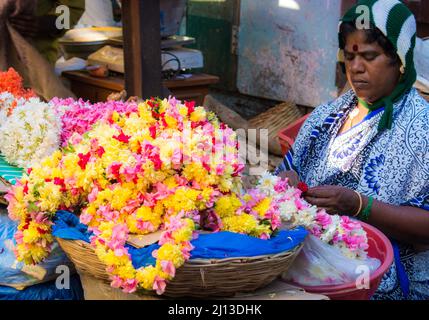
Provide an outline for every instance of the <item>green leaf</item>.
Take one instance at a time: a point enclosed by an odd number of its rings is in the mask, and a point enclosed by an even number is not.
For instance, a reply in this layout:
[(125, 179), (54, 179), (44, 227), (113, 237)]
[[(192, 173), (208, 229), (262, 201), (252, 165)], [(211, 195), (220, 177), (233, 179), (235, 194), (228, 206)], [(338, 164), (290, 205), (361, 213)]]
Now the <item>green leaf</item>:
[(75, 151), (74, 147), (70, 143), (62, 150), (66, 153), (74, 153)]
[(40, 210), (37, 205), (33, 202), (30, 202), (27, 206), (28, 211), (31, 212), (39, 212)]
[(261, 219), (261, 224), (264, 225), (272, 226), (271, 225), (271, 224), (270, 220), (266, 219), (262, 220)]
[(40, 191), (39, 193), (38, 188), (44, 185), (44, 182), (39, 182), (35, 184), (33, 188), (33, 194), (36, 198), (40, 197)]

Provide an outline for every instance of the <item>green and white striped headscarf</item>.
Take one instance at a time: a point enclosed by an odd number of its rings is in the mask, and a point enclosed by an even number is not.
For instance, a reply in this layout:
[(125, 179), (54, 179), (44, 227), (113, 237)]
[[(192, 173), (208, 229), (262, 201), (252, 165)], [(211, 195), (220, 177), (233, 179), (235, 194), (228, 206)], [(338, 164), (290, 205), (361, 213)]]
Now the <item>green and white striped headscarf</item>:
[[(390, 129), (392, 125), (393, 113), (393, 103), (401, 99), (404, 94), (408, 90), (414, 85), (417, 76), (414, 64), (414, 49), (416, 41), (416, 21), (414, 16), (407, 6), (400, 1), (396, 0), (360, 0), (355, 6), (348, 11), (340, 21), (340, 27), (342, 22), (355, 22), (358, 18), (361, 19), (363, 11), (361, 6), (365, 6), (369, 9), (370, 17), (370, 23), (378, 28), (384, 34), (394, 47), (402, 63), (405, 72), (397, 86), (390, 96), (381, 99), (372, 104), (366, 103), (367, 108), (373, 111), (385, 106), (385, 110), (379, 124), (380, 131), (386, 128)], [(345, 45), (342, 41), (340, 36), (340, 43), (339, 58), (340, 62), (344, 62), (344, 54), (343, 50)]]

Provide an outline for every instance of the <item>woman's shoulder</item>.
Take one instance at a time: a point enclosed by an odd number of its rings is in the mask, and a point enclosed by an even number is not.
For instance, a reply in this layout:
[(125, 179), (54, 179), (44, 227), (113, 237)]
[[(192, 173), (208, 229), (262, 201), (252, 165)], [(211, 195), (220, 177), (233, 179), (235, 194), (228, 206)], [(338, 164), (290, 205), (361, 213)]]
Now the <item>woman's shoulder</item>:
[(397, 134), (402, 138), (397, 138), (397, 139), (404, 142), (408, 147), (417, 150), (420, 152), (425, 153), (424, 157), (428, 159), (428, 166), (429, 164), (429, 157), (426, 155), (429, 151), (429, 144), (426, 142), (429, 141), (429, 103), (421, 96), (417, 90), (413, 88), (410, 93), (406, 104), (400, 113), (396, 121)]
[[(404, 109), (407, 118), (409, 118), (408, 122), (410, 126), (411, 125), (416, 122), (429, 126), (429, 103), (415, 88), (411, 89), (411, 90), (408, 102)], [(429, 135), (429, 129), (428, 132)]]
[[(418, 90), (414, 89), (413, 89), (414, 91), (416, 103), (418, 107), (419, 108), (424, 111), (427, 112), (429, 112), (429, 101), (420, 94)], [(429, 121), (429, 118), (427, 118), (428, 119)]]

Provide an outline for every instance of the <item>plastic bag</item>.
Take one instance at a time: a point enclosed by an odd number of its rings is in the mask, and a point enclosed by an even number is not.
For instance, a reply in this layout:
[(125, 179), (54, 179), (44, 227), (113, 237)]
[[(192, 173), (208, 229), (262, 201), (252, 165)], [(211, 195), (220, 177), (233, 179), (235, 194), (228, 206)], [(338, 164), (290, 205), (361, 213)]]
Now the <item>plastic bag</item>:
[(378, 259), (368, 257), (365, 259), (353, 259), (345, 256), (339, 249), (328, 244), (310, 234), (307, 238), (301, 251), (288, 271), (282, 275), (282, 279), (304, 286), (337, 285), (353, 282), (362, 274), (362, 270), (367, 267), (370, 273), (374, 272), (382, 264)]
[(31, 286), (22, 290), (17, 290), (11, 287), (7, 286), (0, 286), (0, 300), (84, 300), (84, 293), (81, 282), (79, 277), (76, 273), (75, 275), (71, 276), (69, 286), (68, 288), (57, 288), (55, 280)]
[(68, 267), (71, 274), (75, 273), (74, 266), (56, 242), (53, 244), (51, 253), (44, 262), (34, 266), (27, 266), (21, 262), (17, 262), (13, 250), (15, 242), (14, 239), (14, 234), (17, 229), (17, 223), (11, 220), (7, 215), (0, 213), (0, 286), (8, 286), (20, 290), (24, 289), (26, 287), (49, 281), (56, 278), (59, 274), (56, 273), (57, 266), (64, 265)]

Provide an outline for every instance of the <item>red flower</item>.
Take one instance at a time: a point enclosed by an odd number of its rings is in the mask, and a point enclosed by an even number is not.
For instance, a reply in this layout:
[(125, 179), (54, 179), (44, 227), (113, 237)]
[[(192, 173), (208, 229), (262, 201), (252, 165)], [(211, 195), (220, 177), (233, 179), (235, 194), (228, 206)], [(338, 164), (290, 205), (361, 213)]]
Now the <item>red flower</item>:
[(89, 152), (85, 155), (81, 153), (78, 154), (79, 159), (78, 164), (81, 168), (83, 171), (86, 167), (87, 163), (88, 163), (91, 156), (90, 152)]
[(153, 162), (155, 170), (160, 170), (162, 166), (162, 162), (159, 156), (159, 154), (155, 154), (151, 156), (150, 155), (150, 160)]
[(191, 102), (185, 101), (185, 105), (188, 109), (188, 116), (192, 114), (194, 112), (195, 108), (195, 101), (189, 101)]
[(57, 185), (64, 185), (64, 179), (60, 179), (62, 178), (55, 177), (54, 180), (54, 184)]
[(49, 231), (44, 230), (39, 227), (37, 227), (37, 231), (42, 235), (47, 233)]
[(32, 171), (32, 168), (28, 168), (27, 170), (27, 174), (30, 175)]
[(197, 122), (191, 122), (191, 128), (194, 129), (198, 127), (202, 127), (203, 126), (208, 122), (204, 121), (199, 121)]
[(299, 182), (297, 186), (297, 188), (303, 192), (303, 193), (307, 192), (309, 188), (308, 189), (308, 185), (304, 182)]
[(120, 172), (119, 172), (122, 165), (121, 163), (115, 163), (110, 166), (110, 170), (113, 176), (115, 176), (115, 178), (119, 178)]
[(207, 163), (203, 162), (202, 165), (210, 174), (211, 168)]
[(160, 119), (163, 127), (168, 127), (168, 125), (165, 120), (165, 112), (160, 114)]
[(156, 131), (156, 126), (154, 125), (150, 127), (149, 126), (150, 135), (154, 140), (156, 137), (157, 129)]
[(101, 158), (105, 152), (104, 148), (101, 146), (96, 150), (97, 155)]
[(121, 132), (118, 136), (114, 136), (112, 137), (120, 142), (127, 143), (128, 143), (130, 138), (131, 138), (131, 137), (124, 134), (122, 130)]
[(146, 152), (144, 153), (151, 153), (154, 148), (154, 146), (150, 144), (146, 144), (145, 147), (144, 151)]
[(59, 177), (55, 177), (54, 180), (54, 184), (60, 186), (61, 186), (60, 191), (63, 192), (67, 191), (65, 184), (65, 183), (64, 179), (58, 178)]
[(151, 113), (152, 113), (152, 117), (157, 120), (159, 119), (160, 114), (152, 110)]
[(27, 181), (24, 186), (23, 191), (24, 194), (28, 194), (28, 189), (29, 191), (28, 185), (28, 181)]
[(243, 171), (244, 167), (244, 165), (235, 163), (234, 162), (233, 167), (234, 171), (232, 175), (230, 176), (235, 177), (239, 176), (240, 172)]
[(156, 99), (155, 97), (151, 97), (150, 100), (147, 101), (147, 103), (150, 107), (155, 108), (156, 108), (160, 105), (159, 104)]

